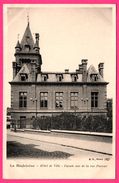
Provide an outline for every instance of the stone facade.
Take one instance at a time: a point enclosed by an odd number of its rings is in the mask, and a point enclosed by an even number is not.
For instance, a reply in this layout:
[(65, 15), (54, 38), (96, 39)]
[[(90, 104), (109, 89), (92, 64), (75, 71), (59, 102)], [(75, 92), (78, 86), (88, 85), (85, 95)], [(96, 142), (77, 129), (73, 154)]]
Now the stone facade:
[(104, 81), (103, 74), (104, 64), (99, 62), (98, 68), (98, 72), (92, 65), (87, 69), (87, 59), (82, 59), (80, 64), (78, 68), (75, 72), (69, 72), (69, 70), (66, 70), (63, 72), (56, 73), (52, 72), (42, 72), (41, 66), (42, 64), (42, 58), (40, 54), (39, 41), (39, 33), (36, 34), (35, 43), (34, 41), (31, 32), (29, 23), (28, 23), (22, 40), (17, 42), (15, 49), (15, 62), (13, 62), (13, 80), (10, 82), (11, 86), (11, 115), (13, 120), (18, 120), (24, 118), (30, 118), (39, 117), (58, 114), (64, 112), (75, 112), (78, 114), (102, 114), (106, 115), (107, 111), (106, 106), (107, 95), (106, 97), (108, 83)]

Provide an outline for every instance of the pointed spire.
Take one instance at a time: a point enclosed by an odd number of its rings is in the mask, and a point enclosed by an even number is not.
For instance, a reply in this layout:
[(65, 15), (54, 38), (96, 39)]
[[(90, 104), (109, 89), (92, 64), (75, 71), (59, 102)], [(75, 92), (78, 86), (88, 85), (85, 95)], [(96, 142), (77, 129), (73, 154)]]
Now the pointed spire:
[(18, 40), (19, 40), (20, 34), (17, 35)]
[(22, 50), (26, 51), (24, 50), (25, 48), (25, 46), (29, 46), (30, 50), (32, 50), (34, 46), (34, 42), (30, 28), (29, 22), (29, 20), (24, 34), (21, 42)]
[(21, 51), (21, 45), (19, 41), (19, 33), (17, 37), (18, 39), (15, 49), (16, 49), (16, 53), (17, 52)]
[(15, 48), (21, 48), (21, 46), (19, 40), (18, 40)]
[(27, 22), (29, 26), (30, 20), (29, 11), (29, 7), (27, 10)]
[(29, 12), (27, 15), (27, 20), (29, 26)]

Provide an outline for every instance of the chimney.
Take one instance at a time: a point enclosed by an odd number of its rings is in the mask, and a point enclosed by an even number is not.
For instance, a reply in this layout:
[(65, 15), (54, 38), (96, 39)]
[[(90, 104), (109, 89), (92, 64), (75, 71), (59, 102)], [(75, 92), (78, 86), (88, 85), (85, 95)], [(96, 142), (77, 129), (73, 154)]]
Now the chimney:
[(13, 80), (15, 78), (16, 74), (16, 62), (12, 62), (13, 74)]
[(65, 69), (65, 73), (69, 73), (69, 69)]
[(102, 77), (103, 79), (103, 75), (104, 63), (99, 63), (98, 68), (99, 73)]
[(87, 65), (88, 59), (83, 59), (81, 60), (83, 68), (86, 70), (87, 70)]
[(32, 61), (31, 64), (31, 72), (32, 82), (35, 82), (36, 80), (36, 65), (34, 61)]
[(79, 73), (79, 69), (76, 69), (76, 73)]
[(82, 64), (79, 64), (79, 73), (83, 74), (81, 73), (83, 73), (83, 69)]
[(89, 60), (85, 59), (83, 59), (81, 60), (82, 64), (82, 81), (85, 82), (87, 81), (87, 61)]
[(34, 48), (37, 54), (38, 52), (39, 54), (39, 48), (40, 50), (39, 45), (39, 33), (36, 33), (35, 36), (36, 41), (34, 47)]

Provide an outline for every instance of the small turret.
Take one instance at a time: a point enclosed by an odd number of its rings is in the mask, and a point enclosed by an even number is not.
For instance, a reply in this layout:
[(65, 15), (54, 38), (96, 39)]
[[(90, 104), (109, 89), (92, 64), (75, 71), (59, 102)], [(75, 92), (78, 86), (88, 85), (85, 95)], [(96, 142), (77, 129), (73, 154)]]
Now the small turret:
[(16, 74), (16, 62), (13, 61), (12, 63), (13, 73), (13, 80), (15, 78)]
[(34, 48), (37, 53), (39, 53), (39, 48), (40, 50), (39, 45), (39, 34), (37, 33), (36, 32), (35, 37), (36, 41), (34, 45)]
[(15, 48), (16, 52), (20, 52), (21, 50), (21, 46), (19, 40), (18, 41)]

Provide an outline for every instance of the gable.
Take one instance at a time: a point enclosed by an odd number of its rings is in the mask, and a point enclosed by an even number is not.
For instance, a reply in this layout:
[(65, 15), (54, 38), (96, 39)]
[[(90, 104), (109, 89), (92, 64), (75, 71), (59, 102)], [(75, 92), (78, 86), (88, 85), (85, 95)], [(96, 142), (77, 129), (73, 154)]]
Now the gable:
[(26, 64), (25, 63), (22, 67), (13, 80), (13, 81), (18, 82), (18, 81), (22, 81), (21, 78), (22, 77), (24, 77), (22, 76), (26, 77), (26, 81), (31, 81), (31, 77), (30, 72)]
[(92, 81), (97, 82), (105, 82), (101, 75), (99, 73), (95, 68), (93, 65), (91, 65), (88, 70), (87, 73), (87, 82), (94, 82)]

